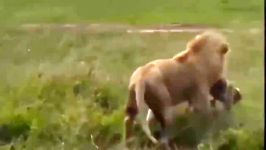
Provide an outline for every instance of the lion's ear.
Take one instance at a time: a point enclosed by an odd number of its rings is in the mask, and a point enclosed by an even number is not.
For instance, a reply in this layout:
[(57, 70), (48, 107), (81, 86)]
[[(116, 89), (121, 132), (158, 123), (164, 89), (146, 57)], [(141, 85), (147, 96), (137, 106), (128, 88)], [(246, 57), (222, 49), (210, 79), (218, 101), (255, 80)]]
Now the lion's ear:
[(208, 40), (204, 37), (199, 35), (197, 36), (196, 37), (196, 38), (189, 42), (187, 46), (190, 50), (194, 52), (198, 52), (203, 48), (207, 41)]
[(235, 88), (234, 91), (234, 104), (235, 104), (241, 100), (242, 100), (242, 96), (240, 92), (239, 88)]
[(229, 46), (227, 44), (223, 44), (221, 47), (221, 52), (222, 54), (226, 54), (229, 50)]

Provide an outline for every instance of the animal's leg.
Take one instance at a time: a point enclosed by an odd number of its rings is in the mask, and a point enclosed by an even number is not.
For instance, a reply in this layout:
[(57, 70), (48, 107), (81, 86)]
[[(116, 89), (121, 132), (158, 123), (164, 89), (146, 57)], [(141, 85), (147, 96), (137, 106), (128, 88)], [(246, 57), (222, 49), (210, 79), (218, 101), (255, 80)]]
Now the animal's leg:
[(151, 109), (149, 109), (147, 114), (146, 121), (150, 129), (152, 126), (156, 126), (158, 122), (154, 116), (154, 115)]
[(191, 100), (192, 100), (193, 108), (194, 106), (194, 111), (199, 114), (210, 119), (213, 119), (213, 115), (209, 115), (211, 114), (210, 102), (210, 98), (211, 96), (207, 87), (203, 86), (202, 87), (198, 87), (197, 93), (196, 91), (195, 93)]
[(178, 150), (178, 148), (174, 140), (171, 140), (170, 143), (171, 150)]
[(186, 113), (193, 113), (194, 109), (193, 110), (192, 102), (188, 100), (188, 107), (185, 109)]
[(156, 126), (158, 122), (154, 116), (154, 115), (151, 109), (149, 109), (147, 115), (146, 120), (146, 124), (149, 131), (149, 134), (152, 136), (149, 136), (153, 138), (150, 138), (155, 144), (159, 142), (157, 141), (160, 137), (159, 133), (156, 131), (154, 134), (154, 131), (152, 135), (152, 133), (150, 129), (151, 129), (151, 127), (155, 125)]
[(173, 120), (173, 114), (171, 109), (169, 109), (171, 106), (171, 98), (166, 87), (163, 85), (155, 85), (157, 86), (153, 86), (153, 89), (149, 88), (150, 91), (148, 91), (146, 102), (153, 113), (155, 118), (159, 122), (161, 127), (160, 136), (160, 141), (165, 149), (170, 149), (169, 142), (169, 130), (172, 124)]
[(158, 123), (157, 122), (151, 109), (148, 109), (147, 115), (146, 118), (146, 122), (149, 129), (152, 129), (150, 128), (156, 124), (154, 123)]
[(214, 99), (213, 98), (210, 102), (212, 107), (215, 108), (216, 106), (216, 100)]
[(147, 117), (146, 115), (146, 119), (147, 120), (143, 121), (142, 126), (143, 129), (146, 134), (151, 141), (155, 144), (159, 143), (158, 142), (157, 139), (153, 136), (150, 129), (150, 125), (151, 121), (155, 121), (155, 119), (153, 115), (151, 110), (149, 109), (148, 108)]
[(156, 121), (152, 111), (153, 110), (149, 109), (147, 114), (146, 121), (147, 121), (149, 126), (151, 126), (154, 122), (155, 124), (155, 120)]
[(128, 142), (130, 138), (131, 138), (133, 134), (134, 123), (137, 113), (138, 115), (138, 110), (135, 97), (135, 91), (134, 89), (130, 89), (129, 94), (128, 103), (126, 107), (126, 115), (124, 120), (125, 128), (125, 142)]

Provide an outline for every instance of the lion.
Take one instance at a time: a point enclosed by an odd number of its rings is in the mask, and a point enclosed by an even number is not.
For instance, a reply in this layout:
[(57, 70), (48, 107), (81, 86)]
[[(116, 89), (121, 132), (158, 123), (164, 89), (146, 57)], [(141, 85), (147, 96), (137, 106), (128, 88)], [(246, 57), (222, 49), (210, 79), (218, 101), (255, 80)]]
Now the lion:
[[(217, 101), (223, 105), (219, 105), (224, 107), (222, 107), (222, 108), (228, 111), (230, 111), (231, 107), (236, 104), (241, 100), (242, 100), (242, 94), (240, 93), (240, 89), (236, 87), (234, 87), (234, 85), (229, 83), (229, 82), (224, 79), (221, 79), (218, 81), (212, 86), (210, 91), (212, 98), (210, 101), (211, 105), (214, 109), (214, 112), (216, 112), (216, 101)], [(149, 109), (147, 114), (146, 121), (144, 124), (148, 126), (146, 128), (149, 130), (145, 132), (151, 133), (150, 128), (150, 126), (155, 124), (156, 122), (156, 121), (153, 114), (152, 113), (151, 109)], [(186, 110), (188, 109), (185, 110), (186, 113), (190, 113), (194, 111), (190, 109)], [(188, 107), (194, 107), (190, 105), (192, 104), (187, 103)], [(158, 141), (154, 142), (154, 140), (153, 140), (151, 141), (155, 143)], [(154, 137), (152, 137), (152, 139), (156, 138)], [(156, 140), (158, 139), (157, 137)]]
[(210, 113), (209, 98), (210, 100), (210, 88), (219, 80), (225, 78), (226, 66), (226, 55), (230, 49), (229, 50), (229, 45), (226, 39), (221, 33), (214, 31), (206, 31), (206, 32), (199, 34), (187, 43), (186, 49), (171, 58), (163, 59), (157, 59), (137, 68), (130, 77), (129, 86), (128, 85), (129, 95), (126, 108), (125, 125), (125, 138), (127, 142), (132, 136), (132, 131), (134, 123), (138, 113), (141, 111), (146, 111), (145, 106), (147, 105), (149, 109), (151, 109), (156, 119), (160, 124), (162, 137), (160, 142), (167, 148), (169, 149), (168, 140), (168, 133), (167, 129), (172, 125), (173, 120), (176, 116), (174, 106), (186, 101), (192, 104), (194, 110), (202, 114), (206, 114)]

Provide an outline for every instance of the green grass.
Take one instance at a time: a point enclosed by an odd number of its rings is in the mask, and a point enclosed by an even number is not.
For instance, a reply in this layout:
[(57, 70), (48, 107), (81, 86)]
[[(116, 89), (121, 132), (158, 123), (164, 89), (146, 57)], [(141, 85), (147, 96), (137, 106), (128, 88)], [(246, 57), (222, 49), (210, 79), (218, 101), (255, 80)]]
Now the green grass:
[[(32, 30), (23, 30), (17, 26), (26, 23), (116, 23), (143, 25), (150, 24), (155, 25), (173, 23), (198, 24), (226, 27), (236, 30), (232, 33), (226, 33), (232, 48), (229, 59), (229, 65), (228, 78), (240, 89), (244, 99), (233, 110), (233, 119), (230, 126), (217, 135), (213, 131), (214, 137), (201, 137), (203, 133), (195, 134), (202, 130), (189, 129), (185, 131), (178, 131), (177, 141), (184, 138), (189, 142), (194, 142), (198, 137), (202, 142), (211, 141), (216, 150), (219, 146), (241, 149), (260, 149), (263, 144), (264, 118), (263, 84), (264, 80), (263, 65), (263, 49), (264, 39), (261, 25), (263, 24), (263, 0), (242, 1), (238, 0), (224, 0), (219, 1), (207, 0), (201, 1), (183, 0), (177, 1), (171, 0), (165, 1), (157, 0), (153, 1), (149, 0), (136, 2), (127, 0), (97, 1), (67, 0), (63, 1), (41, 0), (0, 0), (0, 17), (1, 21), (0, 42), (0, 150), (12, 147), (16, 149), (38, 150), (55, 149), (67, 149), (72, 150), (95, 149), (94, 142), (103, 149), (109, 148), (120, 149), (123, 129), (124, 106), (127, 99), (127, 86), (130, 75), (136, 67), (154, 59), (170, 57), (185, 48), (186, 42), (196, 35), (191, 33), (131, 34), (113, 31), (111, 26), (105, 29), (97, 29), (97, 31), (48, 29)], [(135, 146), (143, 145), (147, 140), (141, 131), (137, 129), (138, 138)], [(260, 29), (259, 33), (249, 33), (250, 27)], [(190, 122), (181, 118), (180, 124), (185, 125)], [(203, 149), (209, 149), (206, 143)], [(240, 124), (244, 125), (239, 128), (235, 128)], [(217, 122), (217, 128), (222, 125)]]
[[(123, 110), (127, 97), (127, 87), (129, 76), (136, 67), (153, 59), (170, 57), (184, 48), (186, 43), (194, 34), (183, 33), (179, 34), (152, 34), (148, 35), (107, 32), (95, 34), (89, 34), (85, 32), (68, 32), (44, 30), (35, 32), (30, 32), (15, 29), (1, 31), (0, 54), (1, 59), (0, 100), (0, 123), (10, 125), (19, 118), (28, 126), (18, 127), (22, 135), (30, 125), (27, 141), (13, 139), (16, 146), (24, 146), (28, 149), (56, 149), (63, 146), (72, 149), (76, 148), (81, 149), (92, 145), (90, 135), (94, 135), (96, 143), (103, 147), (113, 145), (121, 140), (123, 128)], [(229, 59), (229, 78), (240, 88), (244, 98), (242, 102), (234, 108), (235, 122), (244, 124), (244, 129), (252, 131), (262, 129), (264, 125), (263, 108), (263, 41), (262, 34), (253, 34), (238, 32), (227, 34), (232, 47)], [(12, 138), (16, 136), (9, 133)]]
[(163, 23), (161, 24), (170, 23), (209, 24), (219, 26), (226, 26), (232, 22), (240, 22), (242, 23), (258, 21), (263, 19), (263, 0), (249, 0), (244, 2), (240, 0), (181, 0), (148, 0), (142, 1), (138, 0), (137, 2), (129, 0), (116, 0), (106, 1), (102, 0), (96, 1), (90, 0), (86, 1), (82, 0), (36, 0), (0, 0), (0, 17), (2, 25), (6, 25), (28, 23), (70, 23), (74, 22), (87, 23), (93, 23), (97, 22), (106, 23), (112, 22), (113, 23), (145, 24)]

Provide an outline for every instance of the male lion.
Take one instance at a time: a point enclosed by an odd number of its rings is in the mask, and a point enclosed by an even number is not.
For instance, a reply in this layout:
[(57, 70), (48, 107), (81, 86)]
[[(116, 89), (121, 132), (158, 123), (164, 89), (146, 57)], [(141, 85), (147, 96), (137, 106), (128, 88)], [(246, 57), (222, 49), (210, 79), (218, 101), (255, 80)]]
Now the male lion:
[[(241, 99), (242, 101), (242, 95), (240, 92), (239, 88), (234, 87), (234, 86), (224, 79), (221, 79), (215, 83), (211, 88), (210, 93), (213, 98), (213, 99), (210, 100), (211, 105), (214, 109), (215, 113), (217, 111), (216, 108), (218, 109), (216, 105), (216, 101), (220, 102), (223, 105), (217, 105), (219, 106), (223, 106), (222, 109), (231, 110), (229, 109), (233, 106), (231, 105), (238, 103)], [(148, 131), (145, 132), (147, 133), (151, 133), (150, 128), (151, 125), (155, 125), (153, 124), (157, 122), (156, 121), (153, 114), (152, 113), (151, 109), (149, 109), (147, 115), (146, 120), (143, 124), (148, 127), (146, 127)], [(154, 140), (155, 137), (148, 137), (152, 140)], [(194, 107), (190, 105), (189, 103), (187, 107)], [(158, 141), (154, 141), (152, 141), (155, 143)], [(159, 137), (155, 138), (158, 139), (158, 138)], [(188, 111), (187, 109), (186, 112)], [(150, 136), (152, 135), (147, 135)]]
[(175, 117), (174, 106), (184, 101), (189, 101), (193, 106), (194, 110), (204, 114), (209, 113), (210, 88), (220, 79), (224, 79), (225, 65), (225, 57), (229, 49), (227, 41), (223, 35), (217, 32), (212, 31), (208, 31), (198, 35), (187, 44), (186, 49), (175, 56), (171, 58), (154, 60), (136, 69), (130, 78), (129, 87), (129, 96), (126, 109), (125, 126), (126, 130), (125, 132), (127, 141), (132, 135), (133, 125), (137, 114), (141, 111), (145, 111), (144, 107), (147, 105), (152, 111), (155, 117), (159, 122), (161, 127), (161, 136), (162, 134), (161, 142), (169, 149), (168, 140), (168, 135), (167, 130), (172, 124), (173, 120)]

